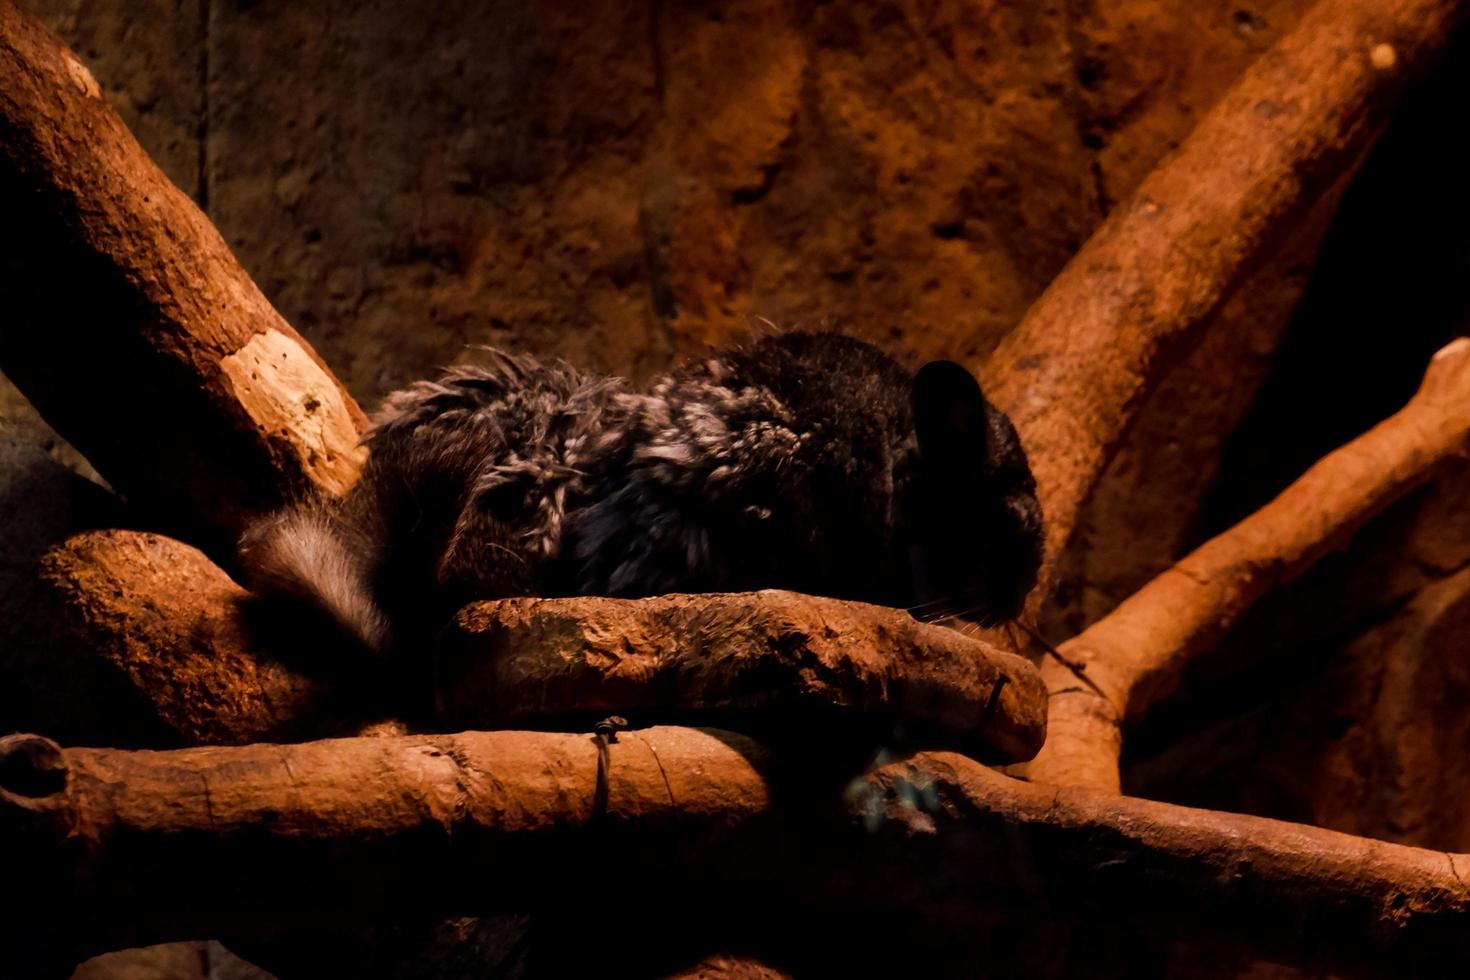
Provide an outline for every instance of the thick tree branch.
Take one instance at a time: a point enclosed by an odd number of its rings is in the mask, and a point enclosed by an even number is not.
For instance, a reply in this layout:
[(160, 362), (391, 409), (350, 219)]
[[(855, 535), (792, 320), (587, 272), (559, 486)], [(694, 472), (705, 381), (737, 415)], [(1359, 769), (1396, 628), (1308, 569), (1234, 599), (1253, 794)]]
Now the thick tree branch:
[(1034, 779), (1060, 785), (1081, 785), (1118, 790), (1122, 722), (1142, 713), (1174, 689), (1184, 668), (1201, 653), (1210, 649), (1241, 614), (1266, 593), (1305, 570), (1388, 505), (1431, 478), (1445, 463), (1470, 453), (1470, 339), (1461, 338), (1435, 354), (1416, 395), (1396, 414), (1320, 461), (1264, 508), (1192, 552), (1087, 630), (1061, 647), (1062, 655), (1081, 666), (1103, 697), (1059, 663), (1043, 664), (1043, 676), (1052, 692), (1049, 741), (1029, 770)]
[[(33, 914), (4, 920), (0, 946), (12, 956), (47, 944), (39, 936), (84, 952), (298, 921), (370, 923), (389, 919), (522, 910), (532, 905), (594, 902), (612, 883), (624, 897), (650, 878), (668, 880), (762, 856), (739, 840), (768, 811), (767, 756), (760, 747), (738, 736), (687, 729), (654, 729), (621, 735), (603, 758), (591, 734), (503, 732), (148, 752), (56, 748), (45, 740), (21, 736), (0, 743), (0, 847), (11, 889), (42, 888), (27, 904)], [(231, 886), (206, 892), (180, 886), (201, 866)], [(98, 934), (66, 936), (82, 922)]]
[(727, 954), (714, 954), (703, 958), (698, 962), (669, 976), (664, 980), (792, 980), (791, 974), (750, 957)]
[(990, 386), (990, 398), (1011, 415), (1029, 451), (1047, 521), (1048, 554), (1054, 556), (1066, 545), (1081, 507), (1152, 386), (1180, 349), (1215, 312), (1307, 207), (1366, 144), (1393, 107), (1406, 79), (1443, 48), (1470, 5), (1462, 0), (1321, 0), (1242, 76), (1185, 140), (1102, 225), (987, 360), (980, 374)]
[(59, 715), (56, 730), (114, 745), (173, 746), (219, 743), (234, 744), (326, 733), (325, 724), (344, 707), (332, 699), (328, 688), (259, 650), (241, 615), (246, 593), (196, 548), (155, 534), (115, 530), (77, 534), (43, 556), (41, 573), (49, 605), (43, 617), (52, 625), (51, 657), (31, 670), (42, 675), (20, 678)]
[(1045, 739), (1046, 690), (1030, 662), (945, 628), (918, 623), (902, 611), (778, 591), (755, 593), (669, 596), (634, 601), (598, 598), (500, 600), (468, 606), (441, 641), (436, 686), (441, 721), (451, 728), (532, 724), (572, 712), (627, 713), (652, 710), (747, 715), (764, 720), (799, 718), (806, 727), (828, 717), (901, 723), (905, 731), (931, 744), (952, 746), (993, 762), (1032, 758)]
[[(678, 894), (680, 903), (792, 888), (797, 896), (869, 907), (922, 906), (981, 916), (1075, 915), (1157, 932), (1222, 939), (1286, 961), (1357, 971), (1392, 966), (1409, 974), (1462, 975), (1470, 966), (1470, 892), (1457, 873), (1470, 857), (1420, 850), (1300, 826), (1015, 781), (956, 754), (929, 753), (883, 767), (839, 791), (830, 774), (776, 761), (748, 738), (709, 730), (658, 728), (624, 734), (604, 750), (591, 735), (503, 732), (148, 752), (61, 748), (34, 735), (0, 739), (0, 843), (11, 889), (28, 901), (0, 922), (0, 946), (20, 968), (26, 954), (52, 947), (81, 952), (291, 921), (301, 915), (364, 921), (525, 908), (585, 908), (617, 883), (617, 901)], [(179, 887), (197, 867), (208, 867), (232, 887), (200, 890)]]
[[(1050, 915), (1172, 937), (1204, 938), (1257, 957), (1344, 975), (1458, 977), (1470, 968), (1470, 889), (1463, 878), (1470, 856), (1408, 847), (1270, 819), (1181, 807), (1079, 788), (1054, 788), (1016, 781), (951, 753), (927, 753), (877, 770), (866, 782), (884, 793), (884, 819), (873, 842), (864, 844), (854, 884), (863, 894), (884, 895), (889, 900), (969, 904), (995, 914)], [(927, 785), (934, 787), (935, 810), (924, 815), (904, 803)]]
[(246, 518), (311, 489), (338, 494), (354, 481), (361, 458), (362, 413), (314, 352), (268, 303), (203, 213), (149, 159), (108, 104), (88, 69), (54, 35), (8, 0), (0, 0), (0, 209), (6, 216), (0, 240), (0, 366), (58, 431), (76, 446), (121, 493), (182, 529), (203, 529), (214, 543), (231, 542)]
[[(499, 727), (621, 712), (719, 713), (812, 725), (839, 720), (888, 732), (895, 723), (932, 744), (953, 745), (1001, 762), (1032, 758), (1045, 738), (1047, 691), (1031, 663), (948, 629), (920, 624), (897, 610), (775, 591), (758, 593), (673, 596), (639, 601), (592, 598), (503, 600), (472, 605), (443, 638), (434, 676), (440, 719), (451, 727)], [(64, 717), (90, 714), (95, 722), (58, 728), (116, 744), (159, 747), (250, 742), (346, 733), (371, 714), (405, 707), (381, 701), (385, 692), (338, 690), (264, 651), (290, 644), (267, 643), (247, 612), (247, 594), (197, 549), (155, 534), (114, 530), (78, 534), (44, 556), (42, 571), (54, 630), (53, 655), (29, 683)], [(347, 666), (346, 679), (372, 675), (372, 665)], [(330, 666), (330, 649), (310, 649), (319, 667)]]

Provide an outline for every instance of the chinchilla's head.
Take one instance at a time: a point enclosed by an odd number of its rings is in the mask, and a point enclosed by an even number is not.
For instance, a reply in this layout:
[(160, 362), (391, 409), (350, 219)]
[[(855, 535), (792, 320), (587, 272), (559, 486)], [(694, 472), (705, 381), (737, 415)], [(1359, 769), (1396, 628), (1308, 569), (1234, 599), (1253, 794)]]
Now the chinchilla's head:
[[(638, 564), (638, 589), (738, 591), (777, 588), (910, 608), (925, 620), (961, 616), (988, 623), (1013, 618), (1036, 580), (1041, 554), (1041, 515), (1029, 466), (1010, 421), (986, 401), (976, 380), (955, 362), (934, 361), (912, 375), (876, 346), (838, 334), (793, 332), (722, 350), (667, 377), (648, 398), (653, 407), (635, 482), (618, 471), (619, 506), (630, 505), (604, 522), (655, 556)], [(615, 554), (599, 536), (586, 553)]]
[(990, 625), (1016, 617), (1037, 578), (1042, 556), (1042, 520), (1033, 477), (1011, 420), (986, 400), (977, 381), (965, 368), (951, 361), (931, 361), (914, 376), (911, 396), (916, 448), (896, 480), (898, 520), (909, 563), (916, 615), (927, 620), (960, 616)]

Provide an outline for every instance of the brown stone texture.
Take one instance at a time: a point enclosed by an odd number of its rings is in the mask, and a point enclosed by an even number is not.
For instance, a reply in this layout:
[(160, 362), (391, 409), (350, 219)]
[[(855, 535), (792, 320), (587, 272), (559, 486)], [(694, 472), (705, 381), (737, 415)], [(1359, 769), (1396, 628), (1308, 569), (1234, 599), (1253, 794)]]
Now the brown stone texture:
[(82, 50), (110, 99), (175, 181), (200, 200), (273, 301), (364, 399), (455, 358), (465, 343), (488, 342), (569, 356), (589, 365), (638, 374), (664, 365), (674, 353), (763, 329), (759, 316), (784, 327), (827, 325), (883, 341), (912, 357), (982, 354), (1011, 326), (1112, 204), (1127, 194), (1245, 65), (1289, 25), (1303, 3), (964, 4), (559, 4), (310, 4), (79, 4), (73, 0), (25, 0)]
[[(1452, 847), (1470, 839), (1470, 816), (1464, 801), (1465, 767), (1467, 677), (1461, 651), (1470, 608), (1470, 574), (1463, 570), (1420, 590), (1390, 616), (1349, 643), (1308, 682), (1300, 681), (1288, 691), (1238, 718), (1219, 723), (1141, 761), (1135, 774), (1143, 786), (1157, 786), (1182, 799), (1201, 799), (1208, 791), (1197, 768), (1201, 752), (1216, 760), (1226, 779), (1246, 766), (1261, 769), (1238, 792), (1244, 806), (1355, 833), (1367, 833), (1387, 839)], [(1280, 746), (1269, 759), (1248, 761), (1243, 755), (1266, 738)]]
[[(1008, 7), (980, 11), (959, 3), (911, 13), (881, 6), (647, 5), (600, 2), (573, 6), (440, 4), (432, 15), (390, 4), (318, 5), (292, 13), (222, 5), (211, 23), (210, 201), (233, 244), (296, 323), (317, 332), (354, 390), (377, 391), (455, 357), (463, 343), (486, 341), (570, 357), (593, 366), (641, 373), (706, 343), (749, 334), (763, 316), (783, 326), (829, 324), (920, 353), (928, 328), (998, 337), (1088, 231), (1094, 208), (1083, 148), (1067, 107), (1072, 84), (1061, 12)], [(963, 226), (968, 215), (1005, 211), (1011, 240), (970, 242)], [(303, 66), (301, 73), (262, 75), (250, 66), (284, 61)], [(389, 340), (393, 356), (361, 342), (367, 336)]]

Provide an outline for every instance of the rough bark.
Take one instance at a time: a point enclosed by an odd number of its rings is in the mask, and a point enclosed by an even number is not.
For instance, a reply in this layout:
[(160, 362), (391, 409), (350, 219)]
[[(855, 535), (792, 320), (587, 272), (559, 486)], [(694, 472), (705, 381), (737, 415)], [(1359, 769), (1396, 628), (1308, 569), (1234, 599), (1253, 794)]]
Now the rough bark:
[(1060, 649), (1069, 662), (1080, 665), (1095, 688), (1081, 684), (1071, 670), (1054, 661), (1043, 665), (1042, 672), (1051, 693), (1049, 741), (1029, 769), (1033, 778), (1048, 783), (1118, 789), (1122, 723), (1135, 718), (1172, 691), (1189, 662), (1214, 645), (1228, 628), (1261, 596), (1304, 571), (1388, 505), (1433, 477), (1443, 466), (1470, 453), (1470, 338), (1453, 341), (1434, 356), (1417, 393), (1402, 410), (1320, 461), (1259, 512), (1201, 546)]
[[(1035, 920), (1047, 916), (1142, 934), (1204, 940), (1244, 954), (1346, 976), (1463, 976), (1470, 967), (1470, 890), (1463, 879), (1470, 855), (1415, 848), (1275, 820), (1183, 807), (1079, 788), (1058, 788), (1016, 781), (952, 753), (928, 753), (878, 769), (865, 783), (883, 794), (876, 840), (864, 842), (850, 887), (891, 902), (946, 902)], [(932, 811), (921, 813), (907, 801), (933, 786)]]
[(731, 954), (715, 954), (702, 959), (697, 963), (669, 975), (665, 980), (792, 980), (791, 974), (753, 958)]
[[(769, 809), (765, 750), (740, 736), (687, 729), (654, 729), (618, 736), (600, 770), (598, 743), (590, 734), (503, 732), (148, 752), (56, 748), (44, 739), (13, 737), (0, 752), (3, 854), (13, 887), (42, 887), (27, 915), (7, 921), (0, 948), (11, 949), (19, 936), (47, 936), (83, 952), (302, 921), (366, 923), (509, 910), (562, 901), (594, 904), (612, 886), (623, 901), (648, 880), (676, 881), (760, 855), (738, 840)], [(200, 892), (178, 886), (197, 867), (208, 867), (231, 887)], [(82, 922), (96, 935), (65, 937)], [(45, 920), (65, 908), (64, 922)]]
[[(900, 611), (774, 591), (754, 594), (676, 596), (636, 601), (594, 598), (501, 600), (469, 606), (444, 638), (434, 681), (441, 717), (450, 726), (496, 727), (618, 712), (684, 715), (692, 712), (813, 723), (840, 720), (887, 729), (896, 724), (933, 745), (956, 745), (1001, 762), (1032, 758), (1045, 738), (1046, 690), (1032, 664), (947, 629), (919, 624)], [(197, 549), (158, 534), (115, 530), (80, 533), (46, 554), (41, 566), (55, 632), (44, 678), (31, 680), (58, 705), (81, 704), (97, 718), (86, 734), (114, 745), (162, 747), (249, 742), (346, 732), (377, 711), (395, 711), (385, 692), (334, 685), (266, 652), (288, 647), (262, 642), (263, 630), (248, 614), (247, 593)]]
[[(957, 754), (928, 753), (881, 767), (837, 793), (830, 774), (780, 769), (757, 742), (713, 730), (656, 728), (626, 733), (603, 751), (589, 735), (505, 732), (146, 752), (61, 748), (35, 735), (0, 739), (0, 837), (12, 889), (28, 901), (4, 919), (0, 939), (15, 969), (35, 967), (24, 956), (62, 947), (76, 953), (291, 921), (302, 914), (372, 921), (495, 910), (558, 907), (595, 915), (595, 901), (677, 894), (685, 901), (783, 890), (855, 906), (945, 909), (983, 916), (1075, 915), (1154, 932), (1216, 939), (1288, 961), (1356, 972), (1392, 968), (1408, 975), (1462, 975), (1470, 966), (1470, 894), (1458, 871), (1470, 856), (1415, 849), (1295, 825), (1015, 781)], [(200, 892), (177, 887), (189, 869), (209, 866), (232, 886)]]
[(0, 195), (5, 204), (6, 228), (0, 239), (0, 366), (55, 428), (84, 454), (118, 491), (174, 527), (203, 532), (215, 543), (230, 542), (248, 517), (310, 490), (338, 494), (352, 483), (361, 460), (362, 413), (306, 342), (271, 307), (202, 212), (149, 159), (105, 100), (89, 70), (44, 27), (7, 1), (0, 4)]
[(640, 600), (593, 598), (500, 600), (468, 606), (441, 641), (436, 682), (440, 720), (451, 728), (534, 724), (575, 711), (585, 713), (694, 712), (759, 723), (796, 718), (806, 727), (824, 718), (895, 724), (930, 746), (950, 746), (992, 761), (1021, 761), (1033, 757), (1045, 739), (1046, 689), (1030, 662), (949, 629), (917, 623), (903, 611), (777, 591), (754, 593), (670, 596)]
[(45, 675), (26, 680), (67, 715), (83, 712), (90, 716), (69, 726), (79, 737), (104, 739), (111, 745), (171, 746), (262, 741), (322, 731), (342, 706), (331, 701), (328, 688), (260, 650), (240, 614), (246, 593), (197, 549), (157, 534), (114, 530), (77, 534), (43, 556), (41, 570), (53, 632), (48, 659), (31, 667)]
[(1238, 80), (1184, 141), (1100, 227), (990, 356), (980, 376), (994, 379), (989, 397), (1012, 416), (1029, 450), (1047, 520), (1048, 555), (1055, 556), (1069, 539), (1080, 508), (1155, 381), (1183, 348), (1380, 127), (1409, 78), (1443, 48), (1470, 6), (1462, 0), (1321, 0)]
[(264, 970), (239, 958), (215, 941), (194, 941), (110, 952), (83, 962), (67, 980), (281, 980)]

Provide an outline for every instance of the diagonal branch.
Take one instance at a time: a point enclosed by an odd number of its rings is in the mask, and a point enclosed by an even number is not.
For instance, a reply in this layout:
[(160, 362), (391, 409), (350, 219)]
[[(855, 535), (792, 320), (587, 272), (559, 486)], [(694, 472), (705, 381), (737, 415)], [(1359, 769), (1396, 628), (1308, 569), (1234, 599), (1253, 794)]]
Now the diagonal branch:
[[(842, 788), (836, 773), (774, 758), (749, 738), (711, 730), (655, 728), (625, 734), (603, 752), (589, 734), (498, 732), (147, 752), (61, 748), (35, 735), (0, 739), (0, 847), (10, 889), (28, 899), (0, 920), (0, 946), (16, 973), (44, 950), (89, 951), (289, 922), (301, 916), (368, 922), (499, 910), (558, 909), (573, 915), (617, 881), (619, 903), (752, 900), (779, 888), (803, 899), (868, 908), (921, 908), (975, 917), (1074, 916), (1167, 934), (1223, 940), (1264, 956), (1351, 972), (1393, 969), (1409, 974), (1462, 975), (1470, 968), (1470, 891), (1455, 873), (1470, 857), (1399, 846), (1302, 826), (1014, 781), (955, 753), (928, 753), (881, 767)], [(230, 888), (198, 890), (180, 886), (198, 867), (210, 867)]]
[(247, 518), (308, 490), (340, 493), (356, 479), (363, 414), (316, 354), (269, 304), (205, 216), (151, 161), (110, 107), (91, 73), (54, 35), (8, 0), (0, 0), (0, 212), (6, 216), (0, 236), (0, 366), (57, 430), (76, 446), (118, 490), (174, 527), (205, 534), (211, 544), (231, 542)]
[(1470, 340), (1462, 337), (1435, 354), (1417, 393), (1403, 409), (1360, 437), (1326, 456), (1264, 508), (1200, 547), (1145, 586), (1106, 617), (1061, 647), (1062, 655), (1081, 666), (1103, 694), (1078, 683), (1071, 671), (1055, 663), (1043, 664), (1042, 672), (1052, 693), (1048, 742), (1029, 770), (1032, 778), (1049, 783), (1119, 789), (1118, 761), (1123, 721), (1138, 716), (1173, 690), (1187, 664), (1213, 646), (1242, 613), (1269, 591), (1301, 573), (1395, 500), (1432, 478), (1445, 463), (1470, 453)]
[(1054, 558), (1070, 537), (1079, 510), (1158, 377), (1311, 203), (1360, 152), (1392, 109), (1407, 79), (1442, 49), (1470, 6), (1463, 0), (1319, 0), (1284, 37), (1252, 65), (1186, 139), (1103, 224), (987, 360), (979, 376), (991, 380), (991, 399), (1012, 416), (1031, 457), (1047, 522), (1047, 553)]

